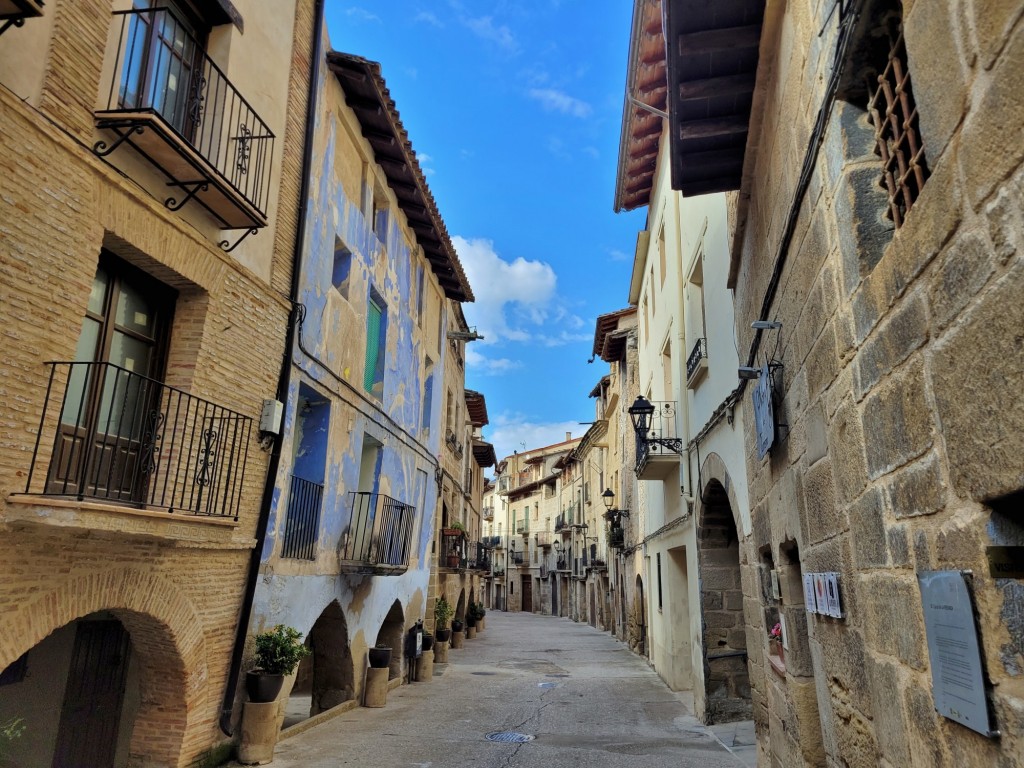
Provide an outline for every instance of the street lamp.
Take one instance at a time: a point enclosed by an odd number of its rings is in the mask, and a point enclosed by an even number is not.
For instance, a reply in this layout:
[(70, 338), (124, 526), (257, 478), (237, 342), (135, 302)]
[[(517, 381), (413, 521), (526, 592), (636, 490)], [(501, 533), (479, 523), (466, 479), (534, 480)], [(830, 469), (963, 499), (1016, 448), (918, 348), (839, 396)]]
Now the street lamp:
[(604, 491), (601, 495), (602, 501), (607, 511), (606, 515), (609, 519), (614, 516), (627, 517), (629, 516), (629, 511), (624, 509), (618, 509), (614, 508), (615, 500), (615, 493), (609, 488)]
[(683, 451), (681, 438), (660, 437), (656, 435), (647, 436), (651, 429), (655, 406), (641, 394), (627, 411), (631, 418), (636, 436), (639, 457), (646, 457), (650, 450), (650, 445), (659, 446), (664, 449), (681, 455)]

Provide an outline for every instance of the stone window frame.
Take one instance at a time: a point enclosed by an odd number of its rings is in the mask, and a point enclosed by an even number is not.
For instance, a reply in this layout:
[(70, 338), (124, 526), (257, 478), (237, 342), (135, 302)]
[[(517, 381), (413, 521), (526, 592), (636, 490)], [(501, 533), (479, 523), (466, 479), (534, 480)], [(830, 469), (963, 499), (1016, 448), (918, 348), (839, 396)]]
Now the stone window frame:
[(902, 226), (929, 175), (929, 171), (920, 134), (918, 112), (914, 99), (901, 17), (888, 16), (886, 21), (890, 28), (888, 34), (891, 42), (885, 66), (877, 75), (877, 81), (867, 106), (868, 118), (875, 131), (876, 153), (882, 161), (882, 185), (887, 192), (889, 208), (888, 215), (897, 229)]

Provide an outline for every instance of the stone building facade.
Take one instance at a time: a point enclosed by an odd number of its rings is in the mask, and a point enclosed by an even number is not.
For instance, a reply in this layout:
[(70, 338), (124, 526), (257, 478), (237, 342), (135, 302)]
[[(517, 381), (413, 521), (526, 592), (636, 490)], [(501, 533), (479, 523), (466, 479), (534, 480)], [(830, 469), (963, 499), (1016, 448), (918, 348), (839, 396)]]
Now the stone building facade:
[[(297, 218), (306, 93), (315, 23), (312, 2), (163, 3), (153, 8), (86, 0), (43, 4), (41, 16), (4, 31), (0, 52), (0, 319), (4, 331), (0, 394), (0, 722), (24, 724), (24, 734), (5, 746), (7, 757), (20, 767), (81, 764), (185, 767), (207, 755), (226, 738), (218, 729), (269, 458), (259, 435), (261, 404), (275, 398), (290, 306), (287, 299)], [(160, 69), (178, 51), (183, 69)], [(159, 40), (142, 34), (158, 24), (167, 33)], [(244, 102), (239, 124), (225, 118)]]
[[(1024, 544), (1021, 454), (1024, 449), (1021, 334), (1024, 323), (1024, 136), (1024, 16), (1017, 2), (929, 3), (906, 1), (839, 4), (766, 4), (756, 25), (760, 44), (739, 193), (730, 195), (731, 263), (742, 364), (757, 369), (775, 408), (775, 424), (758, 431), (752, 380), (741, 397), (745, 428), (752, 528), (740, 540), (751, 677), (760, 756), (765, 765), (1024, 766), (1024, 655), (1020, 580), (1004, 577), (989, 561), (997, 548)], [(969, 728), (940, 710), (944, 687), (919, 581), (935, 572), (968, 573), (975, 620), (960, 638), (978, 637), (983, 684), (973, 686), (984, 715)], [(842, 618), (811, 613), (803, 591), (804, 574), (838, 573)], [(776, 621), (787, 627), (782, 650), (769, 648), (767, 633)], [(752, 330), (753, 321), (778, 321), (778, 329)], [(697, 87), (683, 75), (669, 92)]]

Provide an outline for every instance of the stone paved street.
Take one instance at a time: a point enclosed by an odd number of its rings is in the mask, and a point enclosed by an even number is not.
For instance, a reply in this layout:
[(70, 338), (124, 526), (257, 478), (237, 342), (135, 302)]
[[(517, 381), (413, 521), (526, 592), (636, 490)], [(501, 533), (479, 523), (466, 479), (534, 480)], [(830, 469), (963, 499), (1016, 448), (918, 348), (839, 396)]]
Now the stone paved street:
[[(671, 692), (647, 664), (606, 633), (567, 620), (528, 614), (490, 612), (486, 618), (487, 629), (460, 649), (450, 651), (450, 664), (436, 666), (433, 682), (408, 684), (390, 692), (386, 709), (353, 709), (316, 726), (286, 737), (278, 745), (273, 765), (282, 768), (438, 766), (520, 767), (601, 766), (735, 768), (756, 764), (752, 722), (728, 725), (715, 729), (732, 750), (692, 716), (688, 694)], [(523, 744), (487, 742), (486, 733), (505, 730), (532, 735), (536, 740)]]

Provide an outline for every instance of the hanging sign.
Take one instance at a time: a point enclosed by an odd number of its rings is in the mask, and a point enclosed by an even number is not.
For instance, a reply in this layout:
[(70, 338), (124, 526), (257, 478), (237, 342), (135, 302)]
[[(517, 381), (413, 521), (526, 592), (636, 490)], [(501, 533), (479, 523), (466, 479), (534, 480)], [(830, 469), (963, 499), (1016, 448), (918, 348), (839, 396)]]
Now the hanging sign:
[(988, 737), (993, 737), (999, 734), (992, 730), (981, 663), (980, 649), (971, 596), (964, 571), (932, 571), (918, 573), (926, 631), (935, 706), (940, 714)]
[(757, 438), (758, 458), (763, 459), (770, 449), (774, 441), (775, 433), (775, 427), (771, 391), (771, 380), (769, 368), (766, 364), (761, 369), (753, 394), (753, 401)]

